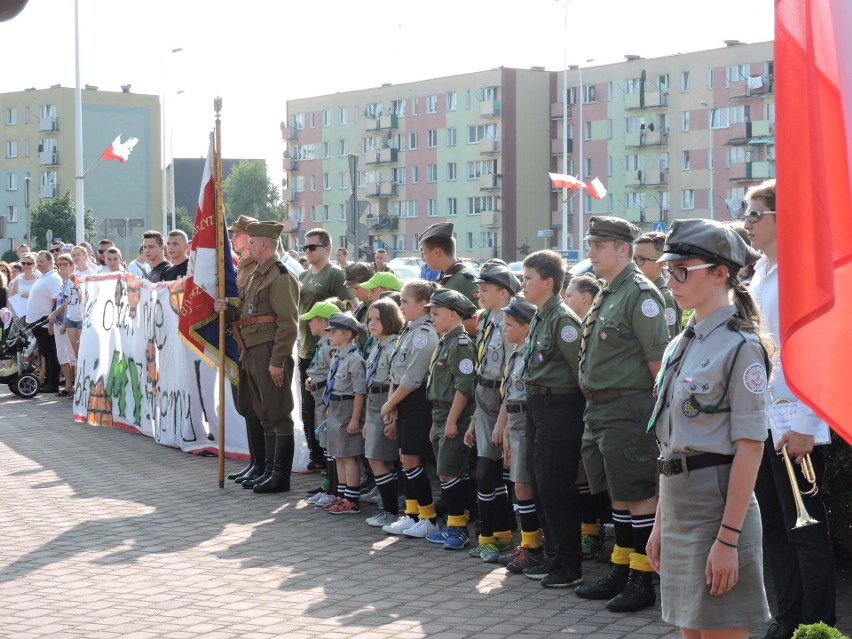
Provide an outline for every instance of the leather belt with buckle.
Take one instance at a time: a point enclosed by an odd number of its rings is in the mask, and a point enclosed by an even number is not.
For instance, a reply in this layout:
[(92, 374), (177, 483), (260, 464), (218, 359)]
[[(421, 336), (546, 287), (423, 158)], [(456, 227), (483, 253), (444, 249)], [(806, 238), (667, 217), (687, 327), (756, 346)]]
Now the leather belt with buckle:
[(500, 380), (494, 380), (483, 378), (479, 376), (476, 376), (475, 381), (476, 385), (491, 389), (498, 388), (500, 384)]
[(665, 459), (658, 458), (658, 467), (661, 475), (668, 477), (690, 471), (721, 465), (732, 464), (734, 456), (715, 453), (702, 453), (694, 455), (680, 458)]
[(576, 387), (552, 387), (530, 384), (526, 384), (526, 391), (527, 395), (575, 395), (580, 393), (580, 389)]
[(511, 414), (515, 414), (519, 413), (526, 412), (526, 404), (507, 404), (506, 409), (507, 413)]

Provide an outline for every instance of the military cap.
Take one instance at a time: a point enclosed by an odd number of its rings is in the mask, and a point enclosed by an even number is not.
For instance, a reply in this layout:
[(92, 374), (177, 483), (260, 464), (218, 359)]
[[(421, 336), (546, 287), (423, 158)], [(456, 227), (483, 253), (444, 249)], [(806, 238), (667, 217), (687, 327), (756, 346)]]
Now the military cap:
[(249, 224), (258, 222), (258, 220), (252, 217), (242, 215), (227, 229), (229, 233), (238, 232), (246, 232)]
[(537, 311), (537, 307), (533, 304), (527, 301), (522, 297), (516, 295), (507, 306), (501, 309), (504, 313), (525, 323), (531, 323), (534, 316)]
[(328, 319), (335, 313), (340, 313), (340, 309), (334, 304), (327, 302), (316, 302), (311, 308), (308, 313), (303, 314), (299, 316), (299, 321), (309, 321), (315, 317), (319, 317)]
[(374, 274), (374, 268), (369, 264), (361, 262), (356, 262), (346, 266), (344, 270), (346, 279), (345, 280), (345, 285), (348, 286), (352, 284), (361, 284), (368, 281)]
[(713, 220), (697, 219), (673, 220), (663, 249), (664, 253), (656, 262), (663, 262), (693, 258), (701, 258), (716, 261), (738, 270), (759, 260), (760, 254), (746, 243), (732, 227)]
[(361, 288), (367, 289), (384, 288), (396, 291), (400, 291), (402, 287), (402, 282), (395, 274), (387, 272), (380, 272), (374, 274), (368, 281), (361, 284)]
[(442, 288), (435, 291), (432, 295), (429, 302), (426, 307), (440, 306), (456, 312), (464, 319), (468, 319), (474, 316), (477, 309), (471, 301), (464, 295), (452, 289)]
[(419, 236), (419, 240), (422, 241), (428, 238), (436, 236), (442, 236), (452, 238), (453, 236), (454, 224), (449, 222), (445, 223), (437, 223), (430, 226)]
[(597, 241), (620, 240), (632, 243), (636, 240), (640, 233), (640, 229), (626, 220), (611, 216), (590, 216), (589, 221), (588, 234), (584, 237), (584, 241)]
[(489, 261), (482, 265), (479, 271), (479, 275), (474, 280), (475, 283), (486, 283), (495, 284), (504, 288), (514, 295), (520, 290), (520, 284), (515, 276), (505, 263), (493, 262)]
[(363, 325), (359, 322), (349, 313), (334, 312), (329, 317), (329, 323), (325, 330), (328, 331), (335, 329), (343, 329), (352, 331), (356, 336), (364, 329)]
[(283, 224), (270, 221), (260, 221), (247, 224), (247, 231), (250, 237), (261, 237), (271, 239), (278, 240), (284, 228)]

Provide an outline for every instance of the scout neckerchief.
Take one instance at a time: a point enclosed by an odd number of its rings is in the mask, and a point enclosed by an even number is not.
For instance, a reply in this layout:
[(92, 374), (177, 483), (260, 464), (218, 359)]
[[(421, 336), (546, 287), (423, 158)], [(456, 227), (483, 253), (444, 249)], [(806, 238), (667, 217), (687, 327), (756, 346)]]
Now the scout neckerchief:
[(443, 347), (444, 343), (444, 339), (441, 339), (431, 357), (429, 367), (429, 372), (427, 378), (427, 389), (430, 387), (432, 379), (432, 373), (435, 362), (439, 354)]
[(321, 352), (322, 346), (322, 344), (320, 340), (315, 348), (315, 352), (312, 359), (310, 367), (313, 367), (316, 363), (319, 358)]
[(483, 359), (486, 350), (495, 327), (495, 323), (493, 320), (489, 320), (484, 332), (478, 351), (478, 369), (477, 374), (481, 376), (484, 362)]
[[(339, 349), (334, 357), (334, 358), (327, 384), (323, 397), (323, 401), (327, 407), (330, 405), (332, 392), (334, 387), (335, 378), (341, 359), (341, 353)], [(343, 355), (344, 358), (351, 353), (359, 349), (356, 345), (352, 345), (350, 349)]]
[(525, 375), (529, 367), (530, 360), (534, 341), (541, 319), (540, 311), (537, 311), (531, 323), (531, 328), (524, 356), (524, 365), (522, 371), (522, 377)]
[(516, 347), (511, 354), (507, 364), (504, 370), (503, 377), (501, 381), (500, 392), (501, 402), (506, 400), (506, 385), (509, 379), (514, 366), (515, 361), (520, 352)]
[(584, 319), (581, 341), (579, 352), (579, 367), (581, 372), (585, 372), (585, 362), (586, 358), (588, 341), (594, 329), (594, 324), (597, 318), (598, 313), (603, 304), (606, 295), (610, 290), (607, 285), (598, 292), (592, 306)]
[(368, 393), (374, 376), (379, 363), (379, 359), (384, 348), (384, 344), (380, 341), (377, 341), (377, 345), (370, 360), (366, 375), (366, 386)]

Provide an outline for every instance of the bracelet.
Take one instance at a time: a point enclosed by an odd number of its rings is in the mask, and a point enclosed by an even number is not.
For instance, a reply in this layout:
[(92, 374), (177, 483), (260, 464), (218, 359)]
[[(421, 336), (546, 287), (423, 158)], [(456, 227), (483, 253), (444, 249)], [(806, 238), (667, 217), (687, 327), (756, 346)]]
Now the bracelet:
[(738, 548), (738, 545), (727, 542), (719, 538), (716, 538), (716, 541), (728, 547), (736, 549)]
[(730, 526), (725, 524), (726, 523), (721, 523), (721, 527), (730, 531), (734, 532), (741, 535), (742, 531), (741, 530)]

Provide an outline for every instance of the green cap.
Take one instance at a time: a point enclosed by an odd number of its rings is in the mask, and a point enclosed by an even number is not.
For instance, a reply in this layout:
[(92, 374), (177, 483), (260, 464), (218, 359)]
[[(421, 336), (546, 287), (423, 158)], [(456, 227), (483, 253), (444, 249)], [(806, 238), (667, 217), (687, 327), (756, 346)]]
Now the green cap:
[(250, 237), (261, 237), (278, 240), (284, 228), (283, 224), (270, 221), (260, 221), (247, 224), (247, 231)]
[(451, 238), (453, 237), (454, 223), (444, 222), (446, 223), (436, 223), (427, 228), (419, 237), (419, 241), (435, 236), (442, 236)]
[(227, 230), (232, 233), (235, 232), (246, 232), (249, 224), (258, 222), (259, 221), (255, 218), (243, 215), (240, 215), (239, 217)]
[(308, 312), (299, 316), (299, 321), (307, 321), (312, 319), (315, 317), (330, 318), (332, 314), (340, 312), (340, 309), (334, 304), (326, 302), (316, 302)]
[(387, 272), (380, 272), (374, 274), (368, 281), (361, 284), (361, 288), (365, 289), (384, 288), (396, 291), (400, 291), (402, 287), (402, 282), (395, 274)]
[(588, 232), (583, 241), (597, 241), (620, 240), (633, 243), (640, 234), (640, 229), (636, 226), (624, 219), (611, 216), (591, 216), (589, 220)]
[(698, 258), (719, 262), (734, 269), (738, 270), (757, 261), (761, 255), (746, 243), (730, 226), (713, 220), (697, 219), (673, 220), (664, 248), (664, 254), (656, 261), (661, 262)]
[(433, 293), (428, 304), (424, 306), (429, 307), (440, 306), (456, 312), (464, 319), (468, 319), (474, 316), (477, 309), (471, 301), (463, 294), (455, 290), (446, 288), (440, 288)]

